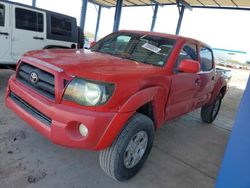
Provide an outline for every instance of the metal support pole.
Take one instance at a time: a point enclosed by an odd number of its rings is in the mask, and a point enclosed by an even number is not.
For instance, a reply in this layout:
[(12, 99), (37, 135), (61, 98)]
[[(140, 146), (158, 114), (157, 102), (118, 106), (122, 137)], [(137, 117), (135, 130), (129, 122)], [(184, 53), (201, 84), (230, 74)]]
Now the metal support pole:
[(87, 6), (88, 0), (82, 0), (81, 14), (80, 17), (80, 27), (84, 33), (85, 23), (86, 18)]
[(118, 31), (119, 29), (120, 20), (122, 11), (123, 1), (124, 0), (117, 0), (116, 3), (116, 7), (114, 20), (113, 31), (114, 32)]
[(155, 24), (157, 17), (158, 10), (158, 6), (156, 3), (154, 10), (152, 21), (151, 27), (150, 31), (153, 31), (155, 26)]
[(36, 7), (36, 0), (32, 0), (32, 6), (35, 7)]
[(182, 6), (180, 12), (179, 18), (176, 30), (176, 35), (180, 35), (179, 34), (181, 26), (184, 13), (185, 8), (186, 7)]
[(99, 28), (101, 14), (102, 6), (99, 5), (98, 12), (97, 21), (96, 25), (95, 36), (94, 40), (97, 41), (97, 39)]

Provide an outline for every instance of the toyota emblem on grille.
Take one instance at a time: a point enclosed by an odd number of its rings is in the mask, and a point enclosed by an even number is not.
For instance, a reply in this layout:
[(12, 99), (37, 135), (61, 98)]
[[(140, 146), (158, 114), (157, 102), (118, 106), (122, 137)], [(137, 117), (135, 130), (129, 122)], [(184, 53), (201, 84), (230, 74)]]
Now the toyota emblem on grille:
[(34, 84), (36, 84), (38, 82), (39, 78), (38, 79), (38, 74), (34, 72), (31, 72), (30, 77), (30, 81)]

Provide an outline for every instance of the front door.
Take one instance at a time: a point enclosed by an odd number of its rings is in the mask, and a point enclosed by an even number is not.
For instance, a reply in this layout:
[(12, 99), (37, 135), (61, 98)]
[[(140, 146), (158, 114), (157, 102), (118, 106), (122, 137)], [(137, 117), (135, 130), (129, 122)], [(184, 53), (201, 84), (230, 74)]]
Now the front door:
[(11, 38), (9, 18), (9, 4), (1, 2), (0, 3), (0, 61), (1, 65), (3, 62), (4, 64), (9, 62), (9, 58), (11, 51)]
[(12, 36), (13, 34), (12, 43), (12, 57), (16, 60), (20, 58), (20, 56), (28, 51), (41, 49), (45, 46), (46, 34), (46, 20), (45, 13), (41, 11), (35, 10), (29, 8), (25, 8), (17, 5), (13, 5), (13, 17), (12, 15), (13, 23), (13, 27)]
[(172, 81), (170, 93), (168, 102), (166, 106), (166, 120), (170, 120), (181, 115), (186, 113), (192, 110), (195, 104), (196, 99), (195, 98), (200, 88), (200, 75), (196, 73), (182, 73), (177, 71), (178, 67), (182, 60), (187, 59), (198, 60), (197, 46), (194, 44), (185, 44), (182, 49), (175, 65), (175, 73), (172, 77)]

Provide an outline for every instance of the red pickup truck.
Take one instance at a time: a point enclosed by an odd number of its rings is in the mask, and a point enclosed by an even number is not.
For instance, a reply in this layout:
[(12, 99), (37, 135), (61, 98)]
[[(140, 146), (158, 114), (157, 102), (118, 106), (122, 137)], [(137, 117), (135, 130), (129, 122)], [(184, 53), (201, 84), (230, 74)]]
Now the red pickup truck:
[(219, 111), (221, 103), (228, 87), (225, 79), (216, 72), (212, 50), (208, 45), (193, 39), (178, 36), (152, 32), (130, 31), (120, 31), (108, 35), (92, 46), (90, 50), (50, 50), (32, 51), (25, 54), (19, 61), (16, 72), (9, 80), (6, 95), (6, 103), (8, 107), (34, 128), (53, 142), (64, 146), (94, 150), (101, 150), (99, 159), (102, 169), (109, 175), (119, 181), (124, 181), (134, 176), (143, 165), (151, 150), (154, 138), (155, 131), (161, 127), (167, 121), (173, 119), (201, 107), (201, 119), (206, 123), (213, 122)]

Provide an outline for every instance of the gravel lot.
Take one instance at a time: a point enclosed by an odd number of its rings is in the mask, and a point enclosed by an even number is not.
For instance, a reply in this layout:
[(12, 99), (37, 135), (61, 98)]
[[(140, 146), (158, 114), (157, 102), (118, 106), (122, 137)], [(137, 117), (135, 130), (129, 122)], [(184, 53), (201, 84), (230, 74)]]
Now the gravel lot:
[(202, 123), (199, 117), (199, 110), (186, 115), (171, 122), (157, 132), (153, 149), (149, 158), (146, 164), (137, 176), (128, 182), (119, 183), (111, 179), (103, 173), (99, 166), (98, 159), (98, 152), (93, 152), (66, 148), (55, 145), (46, 139), (21, 120), (4, 105), (4, 93), (9, 76), (15, 72), (8, 70), (0, 70), (0, 183), (0, 187), (14, 188), (31, 187), (51, 188), (56, 187), (64, 188), (73, 187), (71, 188), (104, 187), (153, 187), (200, 188), (213, 187), (215, 182), (218, 171), (230, 133), (237, 110), (249, 75), (249, 71), (237, 70), (233, 70), (233, 78), (231, 82), (231, 87), (223, 102), (222, 108), (217, 120), (211, 125), (207, 125)]

